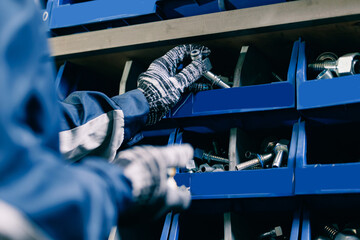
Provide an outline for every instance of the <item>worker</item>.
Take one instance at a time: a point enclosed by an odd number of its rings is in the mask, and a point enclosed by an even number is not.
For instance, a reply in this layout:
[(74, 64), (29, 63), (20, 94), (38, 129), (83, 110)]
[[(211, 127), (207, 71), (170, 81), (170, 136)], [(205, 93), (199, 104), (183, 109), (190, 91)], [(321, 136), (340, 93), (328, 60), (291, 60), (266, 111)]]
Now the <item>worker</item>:
[[(182, 167), (192, 157), (193, 151), (189, 145), (165, 147), (140, 146), (117, 153), (117, 149), (124, 141), (128, 141), (145, 123), (152, 124), (158, 121), (179, 99), (184, 89), (201, 76), (206, 69), (201, 61), (192, 62), (181, 73), (175, 74), (176, 67), (182, 59), (188, 55), (193, 46), (189, 45), (180, 46), (168, 52), (164, 57), (157, 60), (139, 78), (139, 89), (110, 99), (99, 93), (92, 92), (82, 93), (74, 93), (61, 104), (57, 101), (54, 87), (53, 66), (47, 46), (47, 40), (44, 27), (41, 22), (34, 0), (0, 0), (0, 212), (0, 238), (13, 239), (106, 239), (118, 220), (127, 216), (134, 207), (151, 209), (154, 215), (163, 213), (173, 208), (183, 209), (189, 206), (190, 196), (186, 189), (176, 188), (169, 184), (166, 169), (170, 167)], [(69, 164), (65, 158), (78, 160), (76, 164)]]

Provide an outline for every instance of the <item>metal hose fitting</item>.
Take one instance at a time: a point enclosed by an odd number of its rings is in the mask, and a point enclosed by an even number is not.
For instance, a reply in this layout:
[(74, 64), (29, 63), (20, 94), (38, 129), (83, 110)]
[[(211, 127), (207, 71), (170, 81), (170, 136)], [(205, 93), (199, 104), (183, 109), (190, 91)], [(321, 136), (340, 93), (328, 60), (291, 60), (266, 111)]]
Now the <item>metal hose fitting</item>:
[(270, 154), (266, 154), (262, 155), (258, 154), (256, 158), (253, 159), (239, 164), (235, 166), (235, 169), (238, 170), (245, 170), (253, 167), (262, 166), (262, 167), (269, 162), (269, 161), (273, 156), (275, 154), (271, 153), (268, 153)]
[[(213, 85), (216, 85), (221, 88), (230, 88), (230, 86), (225, 83), (216, 75), (209, 71), (207, 71), (202, 75), (211, 82), (212, 82)], [(192, 60), (202, 60), (202, 55), (200, 50), (199, 49), (195, 49), (191, 51), (190, 55)]]

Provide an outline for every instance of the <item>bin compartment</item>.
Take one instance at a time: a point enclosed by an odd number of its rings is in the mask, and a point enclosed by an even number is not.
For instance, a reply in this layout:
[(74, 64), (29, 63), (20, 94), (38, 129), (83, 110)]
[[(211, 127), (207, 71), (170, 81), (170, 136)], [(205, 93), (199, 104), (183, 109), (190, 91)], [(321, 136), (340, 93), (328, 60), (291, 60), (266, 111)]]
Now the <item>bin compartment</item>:
[[(228, 239), (239, 239), (258, 240), (261, 235), (276, 229), (277, 233), (282, 235), (275, 239), (284, 239), (297, 240), (300, 232), (300, 209), (296, 208), (294, 202), (289, 199), (271, 199), (274, 201), (267, 201), (260, 199), (234, 199), (230, 200), (197, 200), (193, 201), (190, 209), (179, 214), (174, 214), (173, 219), (169, 222), (165, 223), (161, 240), (169, 239), (173, 240), (182, 239), (207, 239), (211, 240)], [(268, 203), (273, 207), (270, 210)], [(270, 238), (261, 238), (265, 240)], [(231, 233), (232, 237), (229, 237)]]
[[(276, 136), (280, 139), (288, 139), (290, 142), (288, 156), (279, 168), (268, 168), (262, 169), (250, 170), (211, 172), (202, 172), (186, 173), (181, 170), (175, 175), (175, 179), (179, 185), (184, 185), (189, 187), (193, 199), (239, 198), (254, 197), (265, 197), (288, 196), (293, 195), (294, 183), (294, 166), (297, 140), (298, 128), (297, 123), (292, 127), (287, 127), (266, 129), (248, 130), (238, 129), (235, 143), (229, 138), (229, 134), (217, 133), (212, 135), (207, 134), (195, 133), (186, 131), (177, 135), (176, 140), (177, 143), (189, 143), (195, 148), (199, 148), (206, 149), (206, 146), (212, 146), (212, 142), (213, 136), (223, 139), (221, 147), (228, 145), (228, 152), (230, 163), (229, 170), (235, 170), (234, 165), (251, 159), (245, 159), (245, 151), (248, 150), (255, 152), (260, 152), (261, 142), (266, 138), (270, 136)], [(227, 157), (222, 154), (221, 157)]]
[[(185, 96), (179, 104), (172, 109), (171, 113), (171, 117), (186, 125), (189, 122), (196, 122), (198, 117), (203, 117), (203, 120), (211, 122), (211, 118), (218, 116), (219, 119), (229, 124), (228, 119), (237, 114), (242, 118), (242, 123), (237, 124), (253, 124), (254, 119), (268, 116), (274, 122), (278, 122), (285, 123), (298, 118), (295, 106), (295, 83), (296, 67), (299, 41), (293, 44), (292, 51), (288, 53), (289, 59), (289, 66), (286, 70), (282, 69), (277, 71), (278, 68), (270, 63), (277, 62), (263, 56), (261, 52), (257, 51), (255, 47), (250, 46), (242, 47), (235, 70), (229, 78), (233, 80), (233, 87), (226, 89), (216, 89), (207, 91), (203, 91)], [(273, 76), (274, 73), (286, 81), (280, 81)]]
[(295, 194), (318, 194), (341, 193), (353, 193), (360, 192), (360, 183), (357, 176), (360, 169), (360, 151), (358, 147), (359, 141), (358, 137), (360, 132), (360, 128), (358, 124), (354, 123), (350, 124), (337, 124), (329, 125), (316, 123), (309, 121), (301, 121), (299, 129), (299, 135), (296, 160), (295, 178)]
[[(324, 47), (321, 49), (312, 48), (301, 41), (299, 51), (299, 55), (297, 69), (297, 109), (307, 118), (321, 122), (327, 123), (350, 122), (348, 121), (360, 120), (360, 97), (359, 93), (360, 85), (360, 74), (344, 76), (334, 77), (330, 79), (317, 79), (318, 72), (312, 71), (308, 68), (308, 64), (316, 60), (316, 56), (321, 54)], [(351, 53), (351, 49), (336, 51), (339, 46), (334, 48), (335, 55), (342, 56), (346, 54)], [(353, 52), (357, 52), (359, 49), (353, 49)], [(330, 47), (326, 51), (333, 51)]]

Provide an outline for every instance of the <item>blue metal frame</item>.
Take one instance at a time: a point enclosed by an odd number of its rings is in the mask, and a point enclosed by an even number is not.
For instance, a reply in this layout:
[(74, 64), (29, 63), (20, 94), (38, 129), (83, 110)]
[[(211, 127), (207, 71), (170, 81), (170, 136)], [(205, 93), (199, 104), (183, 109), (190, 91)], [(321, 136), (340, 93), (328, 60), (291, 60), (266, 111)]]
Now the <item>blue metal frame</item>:
[(306, 55), (305, 42), (301, 42), (299, 52), (296, 81), (297, 83), (297, 109), (301, 111), (302, 115), (313, 120), (326, 123), (331, 123), (351, 121), (360, 119), (360, 97), (359, 93), (360, 83), (360, 74), (349, 76), (338, 77), (330, 79), (324, 79), (316, 80), (307, 79), (307, 60)]
[[(261, 197), (269, 197), (292, 196), (294, 193), (294, 175), (295, 159), (298, 134), (298, 124), (294, 124), (292, 131), (288, 160), (288, 166), (275, 169), (268, 169), (245, 171), (212, 172), (206, 173), (179, 173), (175, 175), (175, 179), (179, 185), (184, 185), (191, 188), (192, 199), (217, 199), (238, 198)], [(176, 143), (182, 143), (183, 135), (178, 133), (176, 140)], [(222, 184), (224, 183), (232, 183), (230, 184)]]
[(360, 163), (329, 164), (307, 164), (307, 137), (310, 133), (305, 131), (306, 124), (304, 120), (299, 123), (299, 131), (297, 145), (295, 176), (295, 195), (312, 194), (329, 194), (356, 193), (360, 193), (360, 182), (358, 176), (360, 169)]

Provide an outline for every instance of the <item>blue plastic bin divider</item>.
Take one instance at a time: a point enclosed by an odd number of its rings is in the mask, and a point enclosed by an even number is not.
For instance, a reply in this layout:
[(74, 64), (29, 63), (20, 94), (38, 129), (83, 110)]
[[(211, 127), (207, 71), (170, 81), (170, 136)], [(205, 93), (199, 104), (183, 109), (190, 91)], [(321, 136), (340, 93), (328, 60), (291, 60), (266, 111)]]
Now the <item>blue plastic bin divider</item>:
[(160, 239), (161, 240), (168, 240), (169, 235), (172, 223), (172, 219), (174, 214), (172, 213), (174, 212), (169, 212), (166, 216), (164, 222), (164, 224), (162, 232)]
[(355, 193), (360, 193), (360, 183), (358, 175), (360, 171), (360, 162), (349, 163), (329, 164), (308, 164), (307, 159), (307, 139), (311, 133), (306, 131), (306, 122), (302, 120), (299, 124), (299, 131), (297, 145), (295, 176), (295, 195), (312, 194), (332, 194)]
[[(180, 187), (181, 184), (189, 187), (192, 195), (192, 199), (213, 199), (236, 198), (265, 197), (271, 197), (292, 196), (294, 193), (294, 172), (298, 130), (298, 125), (296, 122), (293, 126), (292, 130), (287, 167), (276, 168), (271, 169), (234, 171), (195, 173), (177, 173), (174, 177)], [(176, 143), (183, 143), (183, 134), (187, 134), (185, 132), (176, 136)], [(230, 184), (222, 184), (224, 183), (232, 183)]]
[(311, 229), (310, 218), (310, 214), (308, 210), (304, 210), (303, 212), (302, 221), (301, 238), (301, 240), (311, 240)]
[[(360, 107), (351, 106), (347, 108), (350, 104), (360, 103), (360, 96), (359, 92), (360, 86), (360, 74), (340, 77), (336, 77), (329, 79), (312, 80), (307, 78), (307, 60), (306, 55), (305, 42), (301, 42), (300, 44), (296, 78), (297, 84), (297, 109), (301, 111), (303, 115), (321, 122), (334, 122), (338, 119), (340, 120), (356, 118), (360, 119), (359, 112)], [(308, 110), (315, 109), (312, 111)]]
[(295, 82), (297, 58), (298, 54), (299, 41), (296, 41), (293, 46), (288, 70), (287, 77), (287, 81), (250, 86), (237, 87), (228, 89), (219, 89), (200, 92), (196, 94), (191, 94), (187, 96), (176, 106), (171, 111), (172, 118), (178, 119), (182, 118), (219, 115), (225, 114), (244, 113), (260, 112), (276, 110), (295, 109)]
[[(155, 4), (156, 0), (134, 0), (130, 1), (108, 0), (101, 0), (87, 1), (73, 4), (64, 2), (60, 0), (48, 0), (53, 2), (51, 11), (49, 27), (51, 29), (63, 28), (96, 23), (101, 23), (105, 21), (117, 20), (121, 19), (137, 17), (138, 16), (156, 14), (156, 6)], [(158, 17), (159, 21), (160, 17)]]
[(190, 0), (161, 0), (157, 1), (157, 5), (163, 16), (168, 19), (175, 18), (192, 16), (223, 11), (230, 10), (246, 8), (277, 3), (285, 2), (285, 0), (229, 0), (225, 1), (211, 0), (196, 0), (198, 1)]

